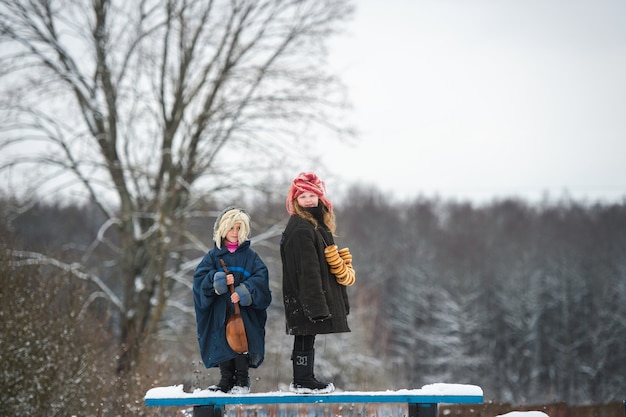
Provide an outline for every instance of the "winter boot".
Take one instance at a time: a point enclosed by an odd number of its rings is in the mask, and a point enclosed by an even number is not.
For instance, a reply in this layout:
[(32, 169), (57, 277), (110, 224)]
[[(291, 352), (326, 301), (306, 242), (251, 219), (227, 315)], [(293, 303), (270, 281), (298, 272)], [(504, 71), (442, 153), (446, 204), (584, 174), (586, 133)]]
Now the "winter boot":
[(220, 380), (218, 384), (209, 386), (208, 389), (211, 391), (221, 391), (227, 393), (232, 389), (235, 383), (235, 360), (229, 360), (219, 364), (219, 367), (221, 376)]
[(248, 360), (247, 356), (242, 354), (238, 356), (234, 359), (235, 367), (235, 381), (233, 386), (230, 392), (232, 394), (248, 394), (250, 391), (249, 366)]
[(322, 382), (317, 380), (314, 375), (314, 350), (304, 352), (298, 351), (293, 351), (292, 355), (293, 367), (293, 382), (291, 383), (289, 388), (292, 392), (309, 394), (312, 393), (329, 393), (335, 390), (334, 384), (327, 382)]

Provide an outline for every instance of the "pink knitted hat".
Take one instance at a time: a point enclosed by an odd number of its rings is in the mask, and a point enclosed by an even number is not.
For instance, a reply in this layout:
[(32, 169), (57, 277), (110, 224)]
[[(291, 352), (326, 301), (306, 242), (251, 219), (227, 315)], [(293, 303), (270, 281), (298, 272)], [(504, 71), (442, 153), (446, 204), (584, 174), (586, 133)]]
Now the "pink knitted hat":
[(325, 183), (317, 177), (317, 175), (312, 172), (307, 172), (309, 173), (302, 172), (293, 180), (286, 199), (286, 208), (289, 214), (294, 214), (295, 212), (293, 208), (293, 201), (305, 192), (312, 192), (319, 196), (320, 201), (332, 212), (332, 204), (325, 195), (326, 194)]

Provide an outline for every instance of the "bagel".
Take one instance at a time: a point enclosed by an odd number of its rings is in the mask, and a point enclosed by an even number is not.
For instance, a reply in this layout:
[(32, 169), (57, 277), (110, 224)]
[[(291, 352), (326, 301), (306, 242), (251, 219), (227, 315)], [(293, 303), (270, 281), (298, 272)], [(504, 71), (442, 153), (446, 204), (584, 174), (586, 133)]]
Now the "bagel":
[(324, 250), (325, 253), (336, 252), (338, 248), (338, 246), (336, 245), (328, 245)]
[(329, 263), (329, 266), (331, 270), (335, 270), (342, 267), (343, 266), (345, 266), (345, 262), (344, 264), (341, 260), (336, 261), (338, 262)]
[(345, 264), (341, 258), (337, 258), (330, 261), (327, 261), (328, 265), (332, 268), (336, 268), (340, 267)]
[(347, 268), (346, 275), (341, 277), (340, 279), (338, 276), (337, 281), (338, 283), (345, 286), (350, 286), (354, 284), (355, 282), (355, 275), (354, 270), (348, 269)]
[(336, 278), (339, 279), (344, 280), (348, 278), (348, 271), (346, 268), (346, 270), (341, 272), (341, 273), (335, 275)]
[(342, 275), (346, 273), (347, 267), (343, 264), (339, 265), (339, 266), (331, 268), (330, 271), (333, 274), (337, 276), (338, 275)]
[(343, 259), (346, 264), (351, 263), (351, 262), (353, 258), (349, 250), (347, 247), (339, 250), (338, 251), (339, 256)]
[(352, 269), (348, 269), (348, 273), (346, 281), (347, 282), (343, 285), (349, 286), (353, 285), (355, 282), (355, 271)]
[(331, 266), (336, 266), (341, 264), (344, 262), (342, 258), (337, 255), (333, 255), (335, 256), (330, 256), (326, 258), (327, 263)]

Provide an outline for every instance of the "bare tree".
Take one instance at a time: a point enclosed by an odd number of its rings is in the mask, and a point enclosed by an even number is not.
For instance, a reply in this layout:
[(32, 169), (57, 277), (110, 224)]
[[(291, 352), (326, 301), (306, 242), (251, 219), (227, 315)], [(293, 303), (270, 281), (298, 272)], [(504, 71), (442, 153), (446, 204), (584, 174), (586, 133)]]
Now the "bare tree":
[[(291, 149), (306, 145), (294, 141), (313, 124), (344, 132), (336, 111), (344, 107), (339, 81), (325, 72), (325, 42), (353, 12), (348, 0), (72, 0), (5, 0), (0, 5), (1, 149), (4, 156), (0, 168), (9, 181), (17, 179), (24, 198), (71, 188), (97, 205), (106, 218), (94, 243), (84, 251), (80, 263), (68, 263), (36, 253), (16, 253), (26, 265), (35, 260), (62, 268), (99, 286), (96, 294), (109, 300), (118, 311), (120, 343), (119, 371), (128, 371), (137, 359), (142, 341), (154, 331), (167, 305), (169, 291), (175, 280), (189, 275), (196, 262), (183, 257), (184, 247), (203, 245), (183, 227), (201, 200), (197, 194), (212, 196), (228, 190), (239, 190), (255, 185), (254, 179), (266, 179), (270, 170), (283, 166)], [(102, 271), (84, 267), (96, 249), (105, 246), (110, 250), (113, 282), (101, 278)]]

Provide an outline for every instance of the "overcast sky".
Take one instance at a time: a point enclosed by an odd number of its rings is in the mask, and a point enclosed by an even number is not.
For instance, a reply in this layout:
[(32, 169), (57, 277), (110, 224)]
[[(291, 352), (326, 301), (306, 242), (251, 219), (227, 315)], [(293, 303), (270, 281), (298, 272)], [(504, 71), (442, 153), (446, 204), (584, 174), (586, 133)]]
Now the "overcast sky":
[(358, 0), (355, 18), (346, 26), (346, 33), (332, 43), (331, 63), (349, 89), (353, 110), (352, 121), (360, 132), (355, 148), (331, 146), (324, 158), (333, 174), (326, 182), (331, 186), (349, 182), (374, 185), (400, 198), (420, 195), (480, 201), (512, 196), (536, 200), (547, 194), (554, 200), (567, 193), (576, 199), (622, 201), (626, 195), (626, 0)]

